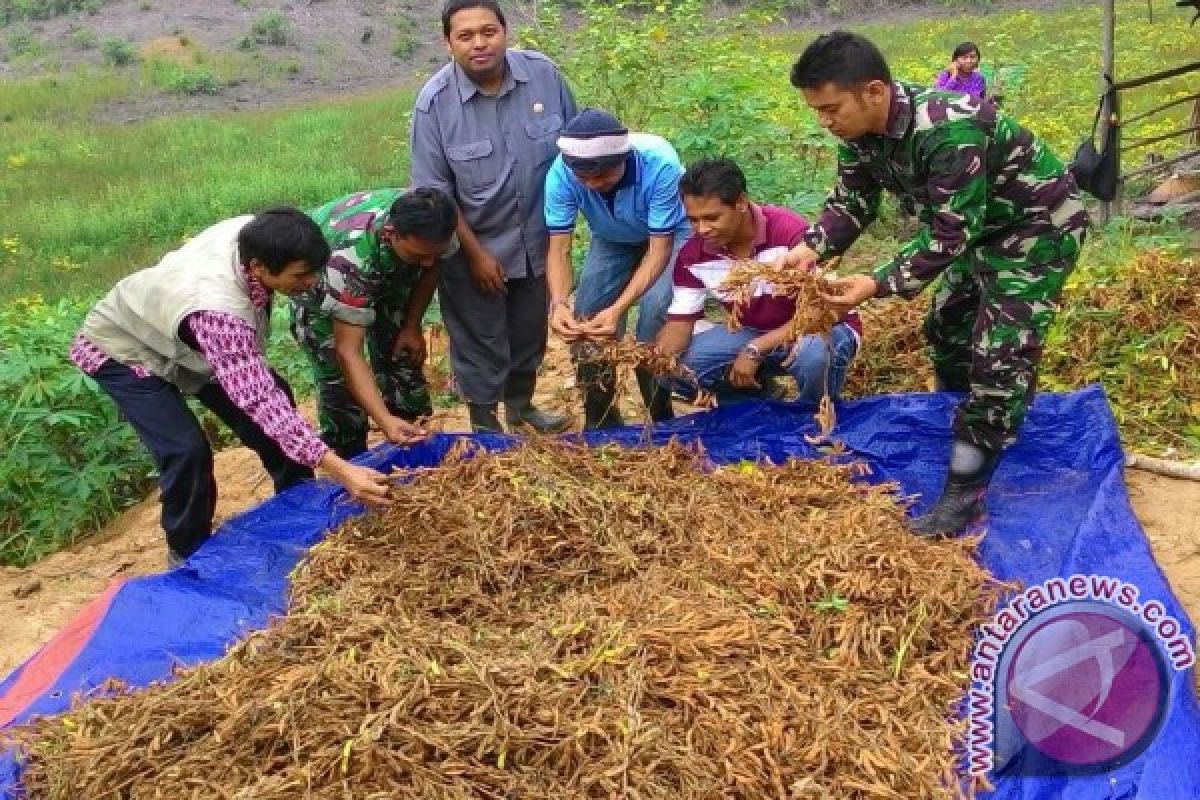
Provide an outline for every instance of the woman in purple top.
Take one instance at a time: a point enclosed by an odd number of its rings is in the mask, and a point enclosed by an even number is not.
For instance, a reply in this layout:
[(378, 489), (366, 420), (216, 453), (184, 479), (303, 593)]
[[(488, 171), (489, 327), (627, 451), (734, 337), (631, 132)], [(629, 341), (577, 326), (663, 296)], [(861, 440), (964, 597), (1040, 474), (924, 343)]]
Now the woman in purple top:
[(936, 89), (966, 93), (977, 99), (986, 96), (986, 85), (984, 77), (977, 69), (980, 61), (980, 53), (978, 48), (973, 42), (963, 42), (954, 49), (950, 66), (938, 74), (935, 84)]

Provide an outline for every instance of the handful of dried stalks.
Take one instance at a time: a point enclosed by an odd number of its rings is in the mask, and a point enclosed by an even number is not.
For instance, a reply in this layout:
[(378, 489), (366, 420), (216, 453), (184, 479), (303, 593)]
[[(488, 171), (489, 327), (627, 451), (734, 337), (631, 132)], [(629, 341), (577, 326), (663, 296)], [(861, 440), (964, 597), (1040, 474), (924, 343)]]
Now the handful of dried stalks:
[[(795, 314), (789, 324), (788, 340), (793, 342), (806, 334), (828, 334), (838, 320), (837, 315), (819, 293), (827, 284), (825, 278), (815, 273), (792, 269), (784, 269), (752, 259), (736, 259), (719, 289), (731, 299), (733, 307), (727, 323), (732, 331), (740, 328), (742, 314), (761, 288), (767, 289), (770, 294), (789, 298), (797, 304)], [(837, 263), (836, 259), (831, 261), (830, 267)]]
[(253, 634), (216, 663), (180, 671), (169, 685), (78, 703), (68, 715), (40, 720), (10, 734), (24, 751), (28, 797), (140, 800), (152, 798), (326, 799), (445, 798), (949, 798), (973, 793), (955, 774), (953, 748), (965, 735), (949, 711), (963, 690), (973, 628), (993, 606), (999, 589), (972, 559), (972, 541), (933, 543), (910, 535), (889, 488), (851, 483), (850, 468), (817, 463), (713, 465), (701, 451), (678, 444), (641, 452), (541, 442), (495, 456), (459, 450), (442, 467), (404, 472), (394, 506), (344, 524), (295, 573), (289, 613), (266, 631)]
[[(795, 313), (788, 325), (788, 342), (793, 343), (805, 335), (821, 335), (828, 347), (830, 330), (838, 323), (838, 315), (820, 293), (827, 285), (826, 279), (817, 273), (787, 268), (781, 268), (752, 259), (736, 259), (719, 288), (733, 301), (728, 321), (729, 330), (738, 330), (741, 326), (742, 315), (759, 290), (765, 288), (771, 295), (787, 297), (795, 302)], [(836, 415), (828, 390), (828, 364), (826, 370), (826, 387), (816, 415), (819, 431), (819, 436), (807, 437), (810, 443), (817, 444), (828, 442), (836, 423)], [(835, 258), (827, 266), (834, 267), (840, 260)]]
[(666, 355), (653, 345), (637, 342), (633, 335), (627, 334), (624, 338), (604, 341), (586, 342), (579, 346), (577, 351), (580, 362), (612, 365), (616, 368), (615, 379), (617, 383), (616, 392), (618, 396), (625, 394), (628, 388), (625, 384), (627, 376), (620, 366), (645, 370), (657, 378), (671, 378), (695, 388), (695, 395), (691, 404), (703, 408), (715, 406), (715, 398), (708, 392), (700, 387), (693, 371), (681, 363), (678, 356)]

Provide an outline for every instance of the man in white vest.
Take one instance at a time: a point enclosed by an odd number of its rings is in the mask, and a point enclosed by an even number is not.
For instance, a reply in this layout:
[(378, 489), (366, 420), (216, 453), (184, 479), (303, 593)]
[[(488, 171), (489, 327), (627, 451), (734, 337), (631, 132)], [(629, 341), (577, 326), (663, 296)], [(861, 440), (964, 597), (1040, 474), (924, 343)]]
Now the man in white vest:
[(276, 492), (313, 477), (316, 465), (322, 467), (356, 499), (371, 504), (386, 502), (387, 477), (372, 469), (348, 463), (326, 447), (296, 410), (289, 385), (264, 361), (274, 292), (295, 295), (312, 287), (331, 253), (318, 227), (301, 210), (281, 208), (222, 221), (202, 232), (152, 267), (123, 278), (90, 312), (71, 346), (70, 358), (110, 395), (150, 452), (158, 468), (169, 565), (177, 565), (197, 550), (210, 535), (217, 497), (211, 447), (184, 398), (191, 394), (224, 421), (245, 445), (256, 451), (272, 478)]

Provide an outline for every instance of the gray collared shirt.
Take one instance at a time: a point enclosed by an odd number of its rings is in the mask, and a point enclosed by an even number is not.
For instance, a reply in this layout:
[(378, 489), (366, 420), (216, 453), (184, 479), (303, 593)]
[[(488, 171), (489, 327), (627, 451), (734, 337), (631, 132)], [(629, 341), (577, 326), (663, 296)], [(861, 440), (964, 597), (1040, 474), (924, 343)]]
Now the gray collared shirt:
[(446, 65), (425, 84), (416, 101), (410, 133), (411, 159), (411, 186), (440, 188), (452, 196), (481, 243), (502, 265), (509, 279), (544, 274), (548, 239), (543, 212), (544, 180), (553, 160), (558, 154), (557, 139), (565, 123), (577, 113), (573, 95), (556, 66), (547, 57), (534, 51), (507, 50), (507, 70), (499, 92), (490, 96), (482, 93), (454, 61)]

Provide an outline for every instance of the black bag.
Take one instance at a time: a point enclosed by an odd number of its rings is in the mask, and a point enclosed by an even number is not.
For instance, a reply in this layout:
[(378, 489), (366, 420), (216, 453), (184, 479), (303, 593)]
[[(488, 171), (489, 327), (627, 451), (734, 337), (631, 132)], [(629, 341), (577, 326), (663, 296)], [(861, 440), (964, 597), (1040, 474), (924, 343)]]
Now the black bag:
[[(1112, 201), (1117, 195), (1120, 173), (1118, 138), (1119, 115), (1118, 106), (1118, 93), (1109, 76), (1104, 76), (1109, 85), (1101, 99), (1093, 123), (1091, 134), (1080, 143), (1075, 152), (1070, 169), (1079, 187), (1102, 201)], [(1111, 121), (1099, 151), (1095, 148), (1095, 141), (1101, 115), (1108, 108)]]

